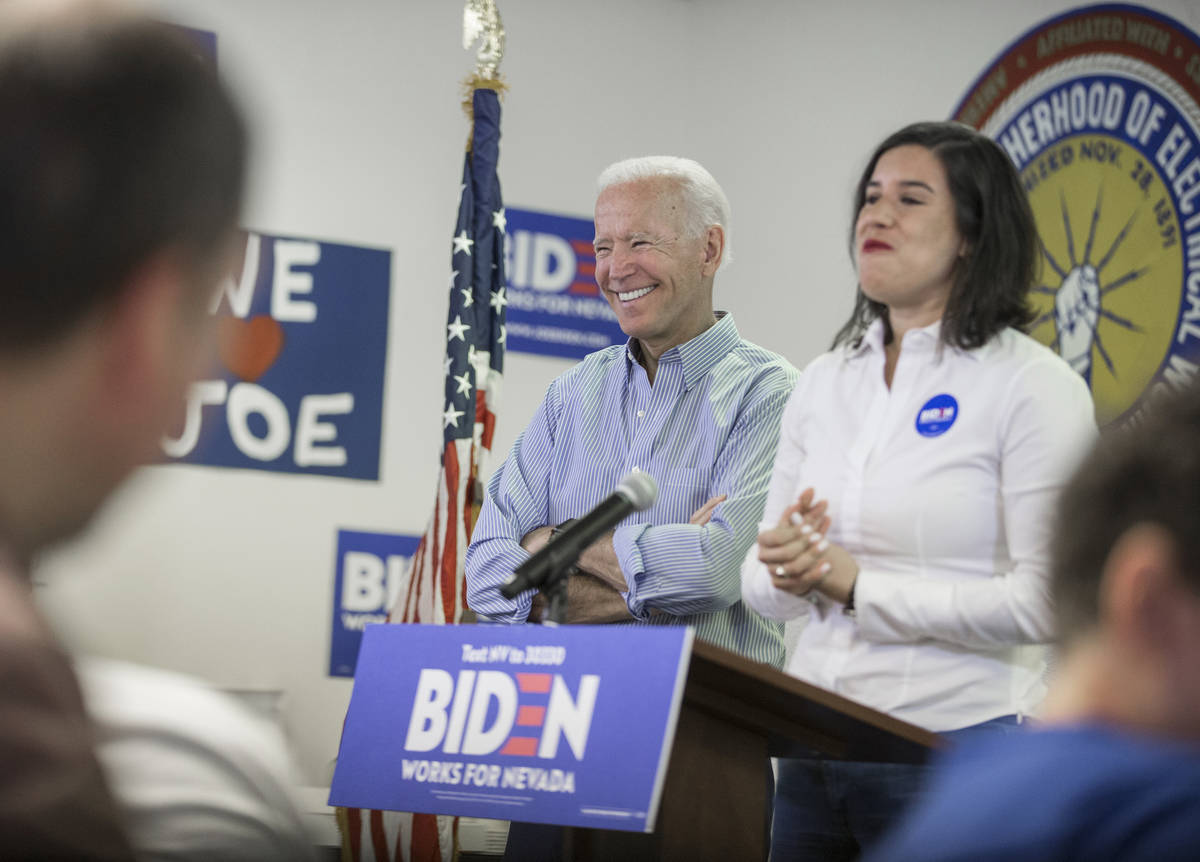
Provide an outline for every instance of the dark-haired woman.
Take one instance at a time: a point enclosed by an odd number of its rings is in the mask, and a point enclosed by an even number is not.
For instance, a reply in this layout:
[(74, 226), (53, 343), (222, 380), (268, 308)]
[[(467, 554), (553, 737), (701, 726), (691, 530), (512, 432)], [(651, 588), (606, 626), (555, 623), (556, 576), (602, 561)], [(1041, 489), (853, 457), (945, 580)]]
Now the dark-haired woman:
[[(743, 599), (769, 619), (806, 620), (788, 666), (790, 674), (936, 732), (997, 732), (1015, 726), (1042, 698), (1045, 644), (1052, 635), (1045, 574), (1053, 499), (1096, 433), (1087, 385), (1060, 357), (1019, 331), (1032, 318), (1027, 301), (1039, 254), (1033, 217), (1014, 169), (994, 142), (962, 125), (922, 122), (885, 139), (872, 157), (857, 187), (851, 245), (860, 283), (855, 310), (828, 352), (809, 364), (784, 413), (778, 452), (759, 538), (743, 566)], [(780, 759), (771, 859), (852, 859), (871, 843), (919, 791), (923, 767), (813, 759)]]

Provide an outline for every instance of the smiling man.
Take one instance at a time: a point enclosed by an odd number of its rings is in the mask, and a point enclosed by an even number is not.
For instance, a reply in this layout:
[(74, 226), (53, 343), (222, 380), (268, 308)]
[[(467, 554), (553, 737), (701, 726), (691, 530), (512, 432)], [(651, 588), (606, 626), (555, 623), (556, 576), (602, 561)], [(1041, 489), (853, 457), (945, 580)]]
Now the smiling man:
[[(672, 157), (645, 157), (618, 162), (601, 173), (595, 213), (596, 279), (629, 341), (591, 354), (552, 383), (541, 406), (491, 481), (466, 559), (468, 602), (481, 618), (518, 624), (538, 615), (532, 590), (508, 601), (498, 592), (516, 567), (547, 543), (555, 527), (584, 514), (611, 493), (626, 473), (644, 470), (656, 480), (660, 492), (654, 506), (632, 515), (585, 550), (568, 584), (569, 622), (639, 625), (691, 625), (702, 639), (778, 667), (785, 658), (781, 624), (765, 620), (740, 602), (740, 562), (756, 537), (776, 449), (780, 416), (799, 374), (786, 360), (741, 338), (729, 314), (712, 310), (714, 275), (729, 259), (729, 202), (712, 176), (695, 161)], [(527, 862), (562, 859), (562, 839), (555, 827), (513, 823), (505, 858)]]
[(569, 585), (570, 622), (693, 625), (700, 638), (778, 667), (783, 659), (782, 628), (747, 609), (740, 601), (739, 563), (755, 538), (777, 442), (779, 417), (799, 374), (784, 359), (740, 338), (731, 315), (712, 310), (714, 276), (729, 258), (729, 204), (712, 175), (694, 161), (671, 157), (645, 157), (618, 162), (601, 173), (595, 213), (596, 279), (629, 341), (591, 354), (552, 383), (541, 406), (492, 480), (465, 562), (469, 604), (482, 618), (516, 624), (530, 619), (533, 591), (508, 601), (498, 592), (516, 567), (546, 544), (554, 527), (582, 515), (611, 493), (625, 473), (644, 470), (658, 482), (659, 496), (652, 508), (636, 513), (584, 551)]

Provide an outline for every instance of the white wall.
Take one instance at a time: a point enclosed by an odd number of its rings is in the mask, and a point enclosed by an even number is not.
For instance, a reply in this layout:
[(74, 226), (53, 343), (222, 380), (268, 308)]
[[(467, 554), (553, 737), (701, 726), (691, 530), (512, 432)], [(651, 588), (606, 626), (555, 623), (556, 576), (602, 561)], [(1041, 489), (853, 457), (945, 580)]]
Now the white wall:
[[(283, 689), (284, 717), (310, 783), (328, 780), (351, 683), (326, 677), (336, 530), (342, 528), (420, 534), (431, 511), (439, 446), (446, 275), (466, 122), (458, 107), (460, 82), (473, 63), (459, 47), (461, 4), (456, 0), (322, 2), (273, 0), (161, 0), (161, 12), (174, 21), (218, 32), (221, 67), (242, 94), (257, 131), (256, 172), (244, 224), (264, 231), (392, 248), (394, 263), (381, 482), (375, 483), (175, 466), (142, 470), (87, 536), (43, 561), (41, 597), (65, 638), (83, 649), (197, 673), (226, 686)], [(803, 364), (822, 350), (849, 309), (854, 282), (845, 247), (852, 186), (871, 149), (886, 134), (911, 120), (945, 118), (983, 67), (1027, 28), (1074, 3), (1052, 0), (993, 2), (720, 2), (716, 0), (499, 1), (508, 31), (501, 170), (505, 199), (512, 205), (587, 216), (591, 209), (593, 176), (610, 161), (633, 154), (667, 152), (697, 157), (721, 180), (733, 204), (737, 262), (718, 279), (718, 305), (733, 310), (744, 335)], [(510, 353), (496, 442), (501, 458), (564, 362)], [(1187, 0), (1148, 4), (1200, 31), (1200, 8)]]

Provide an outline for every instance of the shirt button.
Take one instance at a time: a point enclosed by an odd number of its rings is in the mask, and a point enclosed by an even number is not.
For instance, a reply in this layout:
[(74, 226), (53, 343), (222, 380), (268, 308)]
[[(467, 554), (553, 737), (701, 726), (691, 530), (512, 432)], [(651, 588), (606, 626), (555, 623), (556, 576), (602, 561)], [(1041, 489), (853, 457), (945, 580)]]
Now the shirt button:
[(641, 472), (639, 467), (635, 465), (634, 467), (633, 465), (631, 472), (636, 473), (637, 473)]
[(643, 418), (645, 414), (645, 410), (638, 410), (636, 414), (638, 418)]

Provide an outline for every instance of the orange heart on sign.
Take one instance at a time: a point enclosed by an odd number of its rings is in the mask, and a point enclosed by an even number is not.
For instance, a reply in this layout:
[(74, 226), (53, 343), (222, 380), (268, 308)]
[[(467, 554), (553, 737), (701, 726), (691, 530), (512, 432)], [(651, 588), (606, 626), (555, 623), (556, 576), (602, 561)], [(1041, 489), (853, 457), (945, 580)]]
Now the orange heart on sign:
[(259, 315), (247, 320), (242, 320), (231, 316), (223, 318), (219, 325), (219, 354), (223, 363), (231, 372), (244, 381), (254, 382), (271, 367), (281, 352), (284, 342), (284, 333), (279, 323), (268, 315)]

